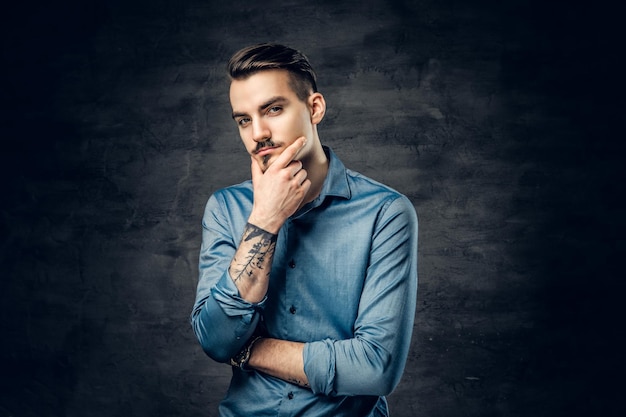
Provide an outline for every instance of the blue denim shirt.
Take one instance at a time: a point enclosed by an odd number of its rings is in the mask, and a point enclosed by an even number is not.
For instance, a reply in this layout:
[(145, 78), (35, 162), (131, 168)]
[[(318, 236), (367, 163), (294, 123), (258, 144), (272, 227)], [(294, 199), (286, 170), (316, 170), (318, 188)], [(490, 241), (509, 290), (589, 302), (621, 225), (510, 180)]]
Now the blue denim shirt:
[(279, 233), (266, 297), (259, 304), (251, 304), (242, 299), (227, 270), (238, 245), (253, 204), (253, 194), (251, 180), (220, 190), (210, 197), (204, 212), (197, 295), (191, 318), (193, 328), (204, 351), (214, 360), (226, 362), (239, 351), (254, 331), (261, 317), (270, 336), (279, 339), (304, 342), (304, 369), (310, 384), (309, 390), (256, 371), (245, 372), (235, 368), (227, 395), (220, 405), (220, 416), (388, 416), (385, 397), (399, 382), (408, 355), (414, 320), (417, 286), (417, 217), (413, 206), (407, 198), (394, 190), (346, 168), (330, 149), (324, 148), (330, 160), (328, 174), (319, 197), (303, 207), (284, 224)]

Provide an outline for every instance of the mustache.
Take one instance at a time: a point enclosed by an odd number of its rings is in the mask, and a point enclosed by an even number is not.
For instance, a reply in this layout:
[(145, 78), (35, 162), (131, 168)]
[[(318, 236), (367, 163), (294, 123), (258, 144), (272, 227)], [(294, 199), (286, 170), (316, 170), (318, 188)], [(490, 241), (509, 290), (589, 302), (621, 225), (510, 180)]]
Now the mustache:
[(259, 142), (257, 143), (255, 151), (257, 152), (266, 147), (274, 147), (275, 145), (275, 143), (270, 139), (267, 140), (262, 142)]

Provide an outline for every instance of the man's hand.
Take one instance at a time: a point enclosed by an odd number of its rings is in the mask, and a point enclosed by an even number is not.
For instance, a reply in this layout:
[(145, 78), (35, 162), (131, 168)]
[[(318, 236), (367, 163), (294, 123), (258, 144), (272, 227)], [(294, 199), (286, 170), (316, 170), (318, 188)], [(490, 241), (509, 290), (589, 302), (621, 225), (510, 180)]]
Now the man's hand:
[(303, 168), (302, 162), (293, 159), (304, 146), (306, 142), (305, 137), (300, 137), (284, 150), (264, 173), (256, 160), (252, 158), (251, 166), (254, 195), (253, 209), (248, 221), (252, 224), (276, 235), (286, 220), (298, 210), (311, 186), (311, 182), (307, 178), (307, 172)]

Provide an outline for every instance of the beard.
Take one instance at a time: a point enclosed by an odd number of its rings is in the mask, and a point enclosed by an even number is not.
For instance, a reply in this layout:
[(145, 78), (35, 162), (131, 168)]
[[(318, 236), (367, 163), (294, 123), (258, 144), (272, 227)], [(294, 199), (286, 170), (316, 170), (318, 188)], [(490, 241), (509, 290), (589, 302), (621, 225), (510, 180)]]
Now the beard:
[[(255, 151), (257, 152), (262, 149), (268, 147), (276, 147), (276, 143), (272, 140), (271, 139), (267, 139), (266, 141), (260, 142), (257, 143)], [(265, 171), (269, 166), (269, 161), (271, 157), (271, 155), (267, 154), (269, 155), (264, 155), (262, 158), (262, 163)]]

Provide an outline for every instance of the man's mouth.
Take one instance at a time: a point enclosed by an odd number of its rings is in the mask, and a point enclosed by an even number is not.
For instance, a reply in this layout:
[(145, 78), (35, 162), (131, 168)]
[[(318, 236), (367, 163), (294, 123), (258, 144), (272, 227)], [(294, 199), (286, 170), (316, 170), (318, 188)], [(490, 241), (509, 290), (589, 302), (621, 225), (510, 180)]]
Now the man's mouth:
[(274, 146), (268, 146), (255, 150), (255, 152), (254, 152), (256, 155), (263, 156), (267, 154), (277, 147)]
[(271, 140), (265, 140), (267, 141), (257, 143), (257, 144), (256, 148), (254, 152), (256, 155), (263, 156), (270, 152), (273, 149), (277, 147), (275, 143)]
[(272, 148), (276, 146), (276, 144), (271, 139), (267, 139), (262, 142), (257, 143), (256, 146), (254, 153), (258, 153), (264, 149), (267, 148)]

